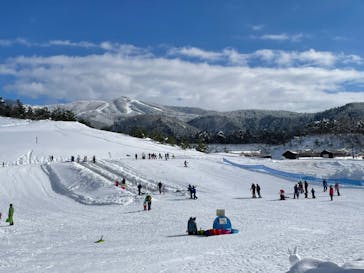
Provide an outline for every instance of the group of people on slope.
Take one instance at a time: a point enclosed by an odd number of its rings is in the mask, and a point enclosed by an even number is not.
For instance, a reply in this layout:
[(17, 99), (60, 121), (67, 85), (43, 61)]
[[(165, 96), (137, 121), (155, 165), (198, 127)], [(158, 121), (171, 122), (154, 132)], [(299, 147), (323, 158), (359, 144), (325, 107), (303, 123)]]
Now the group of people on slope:
[[(148, 157), (148, 159), (161, 159), (165, 158), (163, 159), (168, 160), (170, 159), (170, 154), (165, 152), (163, 157), (161, 153), (157, 154), (158, 153), (148, 153), (148, 156), (143, 152), (141, 155), (141, 159), (146, 159)], [(136, 152), (134, 156), (136, 160), (137, 158), (138, 160), (138, 155)], [(173, 153), (171, 157), (174, 159), (175, 157)]]
[(250, 189), (250, 190), (252, 193), (252, 198), (257, 198), (257, 194), (260, 199), (261, 197), (261, 189), (259, 185), (260, 184), (256, 184), (256, 186), (253, 182)]
[(190, 194), (190, 199), (197, 199), (196, 192), (196, 188), (193, 184), (192, 187), (190, 183), (188, 186), (188, 190)]
[[(13, 217), (14, 215), (14, 208), (12, 204), (10, 204), (9, 207), (8, 214), (8, 218), (7, 216), (6, 222), (10, 224), (8, 225), (14, 225)], [(2, 216), (2, 215), (0, 212), (0, 220)]]
[[(305, 180), (302, 184), (302, 181), (299, 181), (294, 187), (294, 199), (299, 199), (299, 195), (303, 193), (305, 193), (305, 198), (308, 198), (308, 188), (309, 184)], [(333, 201), (334, 192), (334, 188), (338, 196), (340, 196), (339, 185), (340, 184), (336, 182), (334, 186), (330, 185), (329, 188), (329, 192), (330, 200)], [(279, 193), (280, 193), (280, 200), (284, 200), (286, 199), (285, 192), (282, 188)], [(328, 188), (327, 180), (323, 179), (323, 191), (326, 192)], [(314, 188), (311, 188), (311, 194), (313, 199), (317, 198), (316, 197)]]
[[(304, 182), (300, 181), (296, 184), (295, 183), (294, 190), (294, 199), (299, 199), (299, 195), (304, 193), (305, 194), (305, 198), (308, 198), (308, 187), (309, 185), (307, 181), (305, 180)], [(312, 198), (315, 199), (315, 191), (313, 187), (311, 190), (311, 192)]]

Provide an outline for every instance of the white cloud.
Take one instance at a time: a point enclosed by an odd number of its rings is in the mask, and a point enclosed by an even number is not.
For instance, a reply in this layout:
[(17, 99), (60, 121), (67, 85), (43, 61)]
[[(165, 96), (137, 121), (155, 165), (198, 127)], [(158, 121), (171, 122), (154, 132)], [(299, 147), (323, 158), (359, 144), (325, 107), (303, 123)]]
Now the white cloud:
[(299, 42), (307, 36), (301, 33), (295, 34), (290, 35), (285, 33), (282, 33), (278, 34), (266, 34), (259, 36), (250, 36), (254, 39), (268, 40), (277, 41), (284, 41)]
[[(364, 72), (353, 68), (340, 69), (330, 66), (332, 62), (330, 54), (321, 54), (313, 50), (305, 52), (290, 52), (262, 50), (247, 55), (241, 54), (231, 48), (218, 53), (238, 62), (243, 62), (247, 58), (263, 58), (268, 61), (287, 63), (298, 61), (308, 60), (320, 63), (326, 63), (324, 67), (301, 66), (295, 67), (261, 67), (213, 65), (203, 62), (194, 62), (148, 55), (128, 55), (116, 53), (107, 53), (100, 55), (91, 55), (80, 57), (63, 56), (41, 57), (19, 57), (10, 59), (5, 63), (0, 65), (0, 74), (10, 74), (16, 79), (5, 87), (7, 91), (27, 96), (44, 96), (71, 101), (82, 99), (111, 99), (123, 96), (162, 104), (191, 106), (219, 110), (252, 109), (281, 109), (297, 111), (316, 111), (354, 101), (364, 101), (364, 92), (351, 92), (344, 87), (347, 83), (360, 85), (364, 83)], [(196, 49), (194, 52), (202, 53)], [(215, 55), (203, 55), (209, 57)]]
[(263, 29), (264, 27), (264, 25), (260, 25), (262, 24), (258, 25), (252, 25), (251, 28), (253, 31), (259, 31)]
[(195, 47), (182, 47), (180, 48), (170, 48), (167, 53), (169, 55), (177, 56), (177, 55), (190, 57), (193, 58), (197, 58), (205, 60), (215, 61), (221, 59), (224, 55), (221, 53), (210, 51), (203, 50)]

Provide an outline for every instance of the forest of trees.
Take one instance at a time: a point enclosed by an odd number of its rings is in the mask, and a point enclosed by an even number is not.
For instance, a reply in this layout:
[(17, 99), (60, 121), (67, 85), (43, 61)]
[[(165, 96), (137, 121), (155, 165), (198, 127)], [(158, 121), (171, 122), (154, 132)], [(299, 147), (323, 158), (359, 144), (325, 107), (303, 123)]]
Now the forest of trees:
[(78, 121), (75, 115), (72, 111), (66, 110), (59, 108), (53, 109), (55, 110), (50, 110), (46, 107), (29, 107), (31, 106), (25, 107), (24, 104), (19, 100), (14, 101), (16, 102), (7, 101), (0, 97), (0, 116), (2, 116), (23, 119), (40, 120), (49, 119), (59, 121)]

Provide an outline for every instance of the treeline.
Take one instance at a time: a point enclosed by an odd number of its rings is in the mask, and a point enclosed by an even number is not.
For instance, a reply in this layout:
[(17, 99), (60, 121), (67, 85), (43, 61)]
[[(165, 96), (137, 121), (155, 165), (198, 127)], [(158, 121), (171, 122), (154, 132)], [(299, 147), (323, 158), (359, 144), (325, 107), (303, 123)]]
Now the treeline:
[(0, 116), (22, 119), (40, 120), (49, 119), (57, 121), (77, 121), (85, 123), (84, 121), (78, 120), (73, 112), (65, 109), (57, 108), (53, 110), (50, 110), (46, 107), (25, 107), (23, 103), (19, 99), (14, 102), (9, 101), (5, 101), (1, 96), (0, 98)]

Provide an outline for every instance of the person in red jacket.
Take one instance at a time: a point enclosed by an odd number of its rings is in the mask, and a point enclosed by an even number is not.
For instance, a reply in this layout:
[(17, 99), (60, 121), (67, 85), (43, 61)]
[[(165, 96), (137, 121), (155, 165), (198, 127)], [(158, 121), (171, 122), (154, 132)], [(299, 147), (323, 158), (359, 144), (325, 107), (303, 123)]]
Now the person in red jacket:
[(331, 200), (332, 202), (333, 200), (334, 190), (331, 184), (330, 186), (329, 193)]

